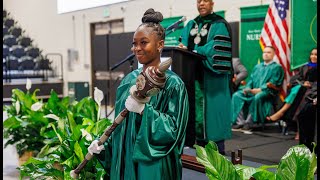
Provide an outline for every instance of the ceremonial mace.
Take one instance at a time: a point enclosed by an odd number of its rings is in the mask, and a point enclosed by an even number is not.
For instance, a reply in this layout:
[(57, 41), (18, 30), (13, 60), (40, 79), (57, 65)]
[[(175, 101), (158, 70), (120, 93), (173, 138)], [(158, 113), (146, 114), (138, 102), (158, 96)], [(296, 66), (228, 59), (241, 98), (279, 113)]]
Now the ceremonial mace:
[[(136, 85), (133, 85), (130, 89), (130, 95), (137, 101), (144, 104), (149, 102), (151, 96), (155, 95), (165, 86), (166, 78), (165, 72), (170, 66), (172, 62), (171, 57), (165, 61), (160, 63), (159, 67), (153, 66), (149, 66), (146, 70), (141, 72), (138, 76), (136, 81)], [(127, 115), (129, 111), (125, 107), (115, 119), (112, 125), (107, 128), (104, 133), (100, 138), (98, 142), (99, 146), (103, 144), (110, 136), (115, 129), (123, 120)], [(92, 155), (88, 152), (86, 155), (84, 160), (80, 163), (76, 169), (70, 172), (70, 176), (75, 179), (78, 178), (81, 171), (89, 161), (94, 157), (93, 153)]]

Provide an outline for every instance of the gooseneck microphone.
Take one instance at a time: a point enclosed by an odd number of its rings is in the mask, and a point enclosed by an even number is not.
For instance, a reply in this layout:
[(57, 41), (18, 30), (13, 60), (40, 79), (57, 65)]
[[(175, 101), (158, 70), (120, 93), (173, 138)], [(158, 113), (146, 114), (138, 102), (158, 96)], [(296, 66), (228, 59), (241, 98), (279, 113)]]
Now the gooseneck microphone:
[(186, 17), (184, 15), (183, 17), (168, 27), (167, 26), (166, 31), (171, 31), (172, 30), (173, 31), (180, 26), (179, 25), (179, 24), (185, 21), (186, 21)]

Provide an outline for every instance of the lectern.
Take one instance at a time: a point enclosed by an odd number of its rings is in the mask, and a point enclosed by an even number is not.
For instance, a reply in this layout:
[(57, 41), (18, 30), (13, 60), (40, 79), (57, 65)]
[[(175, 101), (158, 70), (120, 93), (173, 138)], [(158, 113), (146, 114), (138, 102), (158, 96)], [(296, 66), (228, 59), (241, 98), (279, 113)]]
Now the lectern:
[[(165, 47), (162, 52), (162, 57), (171, 57), (173, 61), (171, 66), (171, 70), (177, 74), (184, 82), (187, 90), (189, 103), (189, 118), (187, 127), (185, 145), (193, 148), (195, 141), (195, 135), (196, 137), (195, 130), (195, 80), (199, 79), (199, 80), (203, 78), (202, 62), (201, 61), (206, 59), (206, 57), (196, 53), (176, 47)], [(193, 156), (186, 155), (182, 155), (182, 162), (184, 167), (204, 172), (203, 166), (199, 164)]]

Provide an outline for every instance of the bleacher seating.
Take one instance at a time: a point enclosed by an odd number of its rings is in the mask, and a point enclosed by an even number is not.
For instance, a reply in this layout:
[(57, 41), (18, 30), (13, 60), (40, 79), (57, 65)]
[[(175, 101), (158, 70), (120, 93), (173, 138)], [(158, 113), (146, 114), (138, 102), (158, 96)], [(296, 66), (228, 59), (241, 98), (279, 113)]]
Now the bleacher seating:
[(39, 48), (34, 47), (30, 46), (26, 48), (25, 49), (26, 53), (29, 57), (30, 56), (34, 58), (36, 58), (40, 55), (40, 51)]
[(22, 34), (22, 29), (19, 27), (12, 26), (11, 28), (10, 26), (9, 32), (10, 30), (11, 34), (17, 38), (18, 37)]
[(30, 70), (34, 70), (35, 66), (35, 63), (32, 57), (28, 56), (26, 56), (22, 57), (19, 61), (19, 70), (21, 71)]
[(24, 46), (22, 47), (26, 47), (31, 46), (32, 41), (31, 40), (29, 37), (20, 36), (18, 39), (19, 45)]
[(3, 36), (6, 35), (10, 34), (9, 33), (9, 28), (7, 28), (7, 27), (3, 25)]
[(13, 56), (10, 56), (10, 60), (7, 61), (7, 69), (10, 70), (18, 70), (19, 68), (19, 63), (17, 58)]
[(3, 38), (3, 44), (4, 44), (10, 47), (14, 45), (17, 45), (17, 41), (16, 37), (10, 34), (9, 35), (5, 35)]
[(47, 59), (43, 58), (42, 52), (39, 48), (32, 45), (32, 41), (30, 37), (24, 35), (24, 31), (13, 18), (9, 16), (11, 14), (4, 10), (3, 11), (3, 71), (3, 79), (7, 81), (7, 80), (24, 78), (43, 78), (43, 80), (47, 79), (48, 71), (51, 71), (51, 74), (53, 74), (51, 66), (51, 62)]
[(5, 18), (3, 22), (6, 27), (10, 28), (10, 27), (14, 26), (15, 22), (13, 19), (9, 18)]
[(16, 56), (14, 57), (20, 58), (26, 55), (26, 53), (24, 47), (20, 45), (15, 45), (11, 47), (10, 50), (11, 55)]

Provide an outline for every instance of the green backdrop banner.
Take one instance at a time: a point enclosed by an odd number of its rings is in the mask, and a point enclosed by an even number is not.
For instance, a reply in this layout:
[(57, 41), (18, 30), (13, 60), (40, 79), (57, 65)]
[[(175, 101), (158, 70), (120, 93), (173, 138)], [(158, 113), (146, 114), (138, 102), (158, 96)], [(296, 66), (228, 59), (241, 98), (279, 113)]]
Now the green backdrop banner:
[(253, 68), (258, 62), (262, 62), (262, 51), (259, 42), (259, 40), (264, 23), (266, 14), (268, 9), (269, 5), (265, 5), (261, 6), (257, 6), (247, 7), (240, 8), (241, 13), (240, 34), (240, 54), (239, 56), (242, 63), (247, 69), (249, 74), (250, 74)]
[[(171, 34), (166, 35), (165, 40), (165, 46), (177, 46), (180, 42), (179, 43), (179, 38), (182, 32), (183, 26), (184, 28), (184, 23), (180, 23), (178, 28), (173, 32), (169, 33)], [(160, 23), (165, 29), (172, 24), (176, 22), (180, 19), (182, 18), (182, 16), (178, 16), (176, 17), (166, 18)]]
[(295, 69), (306, 63), (308, 61), (309, 57), (310, 50), (315, 47), (317, 47), (317, 0), (292, 0), (291, 11), (291, 41), (291, 69)]
[(224, 18), (225, 18), (225, 11), (218, 11), (214, 12), (218, 15), (219, 15)]

